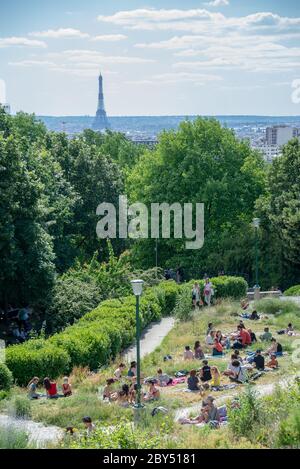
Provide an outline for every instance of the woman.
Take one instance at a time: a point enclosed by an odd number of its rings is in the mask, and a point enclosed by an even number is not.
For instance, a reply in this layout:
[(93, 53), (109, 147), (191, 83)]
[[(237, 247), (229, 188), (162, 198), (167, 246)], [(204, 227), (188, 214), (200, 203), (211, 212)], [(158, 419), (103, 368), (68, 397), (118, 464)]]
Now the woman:
[(65, 397), (70, 397), (72, 394), (72, 388), (70, 382), (69, 384), (69, 379), (68, 377), (64, 377), (63, 382), (62, 388), (64, 396)]
[(196, 341), (194, 347), (194, 358), (197, 359), (203, 359), (205, 358), (204, 353), (201, 346), (200, 341)]
[(136, 377), (136, 371), (137, 373), (136, 366), (137, 366), (136, 361), (132, 361), (134, 362), (131, 362), (130, 367), (128, 371), (128, 375), (127, 373), (128, 378), (132, 379), (132, 378)]
[(51, 381), (47, 376), (44, 380), (44, 386), (46, 390), (47, 396), (47, 398), (52, 399), (56, 399), (60, 397), (65, 397), (63, 396), (58, 394), (57, 389), (57, 385), (55, 381), (51, 379)]
[(160, 367), (157, 371), (157, 379), (158, 383), (161, 387), (171, 385), (173, 381), (171, 377), (167, 374), (162, 372), (162, 370)]
[(156, 400), (159, 399), (160, 395), (160, 392), (158, 388), (156, 388), (155, 383), (155, 381), (149, 381), (149, 388), (147, 393), (145, 394), (144, 399), (146, 401)]
[(129, 390), (129, 386), (126, 384), (124, 384), (119, 392), (118, 391), (117, 397), (117, 401), (120, 406), (124, 407), (128, 407), (129, 405), (129, 397), (130, 399)]
[(112, 378), (106, 380), (106, 385), (103, 390), (103, 400), (107, 400), (106, 399), (110, 400), (113, 393), (112, 386), (114, 384), (115, 380)]
[(199, 285), (196, 281), (195, 283), (192, 290), (192, 299), (193, 307), (196, 308), (196, 306), (200, 307), (200, 290)]
[(212, 366), (211, 369), (211, 373), (212, 379), (211, 386), (214, 387), (219, 388), (221, 383), (220, 384), (221, 376), (221, 375), (217, 367), (216, 366)]
[(213, 288), (212, 284), (209, 279), (210, 278), (206, 278), (205, 282), (204, 291), (204, 299), (206, 304), (210, 307), (212, 294), (213, 294)]
[(39, 378), (38, 377), (34, 377), (28, 384), (27, 388), (28, 390), (28, 395), (29, 399), (39, 399), (41, 396), (41, 394), (37, 393), (37, 387), (39, 382)]
[(223, 354), (223, 347), (222, 345), (216, 337), (215, 339), (213, 348), (212, 353), (213, 356), (222, 356)]
[(199, 388), (199, 379), (196, 374), (196, 369), (195, 371), (194, 369), (190, 371), (190, 375), (187, 380), (188, 390), (194, 392), (194, 391), (198, 391), (202, 390)]

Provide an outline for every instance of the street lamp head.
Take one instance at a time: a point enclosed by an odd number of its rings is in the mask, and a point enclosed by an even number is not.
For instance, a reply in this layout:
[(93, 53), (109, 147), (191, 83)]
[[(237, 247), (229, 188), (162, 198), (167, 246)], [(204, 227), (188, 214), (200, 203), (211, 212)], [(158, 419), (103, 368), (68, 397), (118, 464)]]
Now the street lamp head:
[(259, 228), (260, 224), (260, 218), (254, 218), (253, 221), (253, 225), (255, 228)]
[(144, 281), (139, 279), (135, 279), (137, 280), (132, 280), (131, 283), (133, 291), (133, 294), (136, 296), (140, 296), (142, 293)]

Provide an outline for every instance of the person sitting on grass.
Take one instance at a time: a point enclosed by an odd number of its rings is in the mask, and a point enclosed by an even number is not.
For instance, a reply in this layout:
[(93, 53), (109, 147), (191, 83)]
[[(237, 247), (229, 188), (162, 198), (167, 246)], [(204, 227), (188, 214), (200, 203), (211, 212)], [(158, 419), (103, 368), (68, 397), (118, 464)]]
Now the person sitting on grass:
[(249, 334), (250, 334), (251, 342), (253, 345), (256, 341), (257, 342), (256, 334), (250, 329), (248, 329)]
[(277, 357), (283, 355), (283, 349), (281, 344), (277, 342), (278, 341), (274, 338), (272, 338), (271, 341), (271, 346), (267, 351), (267, 352), (269, 355), (274, 354), (276, 354)]
[(47, 376), (44, 380), (44, 386), (46, 390), (47, 396), (47, 398), (52, 399), (56, 399), (60, 397), (65, 397), (62, 395), (58, 394), (57, 387), (57, 385), (55, 381), (51, 379), (51, 381)]
[(204, 354), (203, 350), (201, 346), (200, 341), (196, 341), (194, 347), (194, 358), (197, 359), (203, 359), (205, 357)]
[(235, 349), (235, 348), (238, 349), (245, 348), (249, 345), (251, 345), (251, 337), (248, 331), (240, 324), (239, 326), (238, 324), (238, 332), (237, 341), (234, 343), (232, 348)]
[(190, 350), (190, 346), (185, 346), (185, 350), (183, 356), (184, 360), (189, 360), (194, 359), (194, 355), (192, 351)]
[(123, 407), (128, 407), (129, 405), (129, 387), (127, 384), (123, 384), (121, 389), (117, 394), (117, 398), (116, 400), (119, 405)]
[(215, 336), (215, 331), (211, 330), (207, 336), (205, 342), (208, 348), (212, 348), (214, 344)]
[(213, 329), (213, 323), (211, 322), (209, 322), (207, 328), (206, 336), (207, 334), (207, 336), (210, 335), (210, 334)]
[(212, 379), (211, 386), (214, 387), (219, 388), (221, 384), (221, 375), (217, 367), (216, 366), (212, 366), (211, 369), (211, 373)]
[(112, 378), (106, 380), (106, 385), (103, 390), (103, 400), (107, 399), (110, 400), (113, 393), (112, 386), (114, 384), (115, 380)]
[(69, 379), (68, 377), (64, 377), (63, 379), (63, 383), (62, 388), (64, 397), (70, 397), (72, 394), (72, 388), (70, 382), (69, 384)]
[(148, 382), (149, 388), (147, 392), (144, 396), (144, 400), (146, 401), (150, 401), (159, 399), (160, 395), (160, 392), (158, 388), (156, 388), (154, 379)]
[(92, 421), (91, 417), (87, 416), (85, 417), (83, 417), (82, 421), (86, 429), (86, 433), (88, 437), (95, 429), (96, 428)]
[(39, 378), (38, 377), (34, 377), (28, 384), (27, 388), (28, 390), (28, 395), (29, 399), (38, 399), (43, 396), (37, 392), (37, 387), (39, 382)]
[(272, 339), (272, 335), (270, 331), (269, 332), (269, 327), (265, 327), (264, 329), (264, 333), (261, 335), (260, 336), (260, 340), (263, 341), (271, 341)]
[(162, 372), (162, 369), (159, 368), (157, 371), (157, 379), (159, 386), (166, 386), (172, 384), (173, 381), (171, 377), (167, 374)]
[(218, 338), (215, 338), (214, 345), (212, 351), (212, 355), (215, 356), (222, 356), (223, 354), (223, 347), (221, 343)]
[(247, 369), (244, 365), (243, 367), (238, 360), (233, 360), (229, 365), (227, 370), (224, 373), (224, 375), (228, 376), (230, 380), (236, 382), (240, 384), (244, 384), (248, 379), (247, 373)]
[(124, 363), (120, 363), (118, 367), (114, 372), (114, 378), (119, 381), (120, 380), (122, 379), (122, 373), (124, 372), (125, 368), (126, 368)]
[(231, 357), (231, 362), (233, 358), (234, 359), (238, 360), (242, 365), (243, 363), (243, 359), (240, 354), (240, 350), (236, 349), (235, 348), (233, 355)]
[(192, 371), (191, 369), (189, 376), (187, 380), (188, 390), (191, 391), (200, 391), (199, 382), (200, 382), (195, 369), (193, 369)]
[(278, 361), (276, 357), (276, 354), (272, 353), (274, 354), (271, 354), (270, 360), (267, 364), (267, 368), (277, 369), (279, 366)]
[(200, 413), (197, 417), (193, 418), (184, 418), (179, 420), (179, 423), (184, 424), (190, 424), (194, 425), (203, 424), (208, 424), (211, 422), (219, 422), (220, 418), (218, 409), (214, 404), (214, 399), (212, 396), (208, 396), (205, 401), (202, 402), (202, 407)]
[(137, 383), (131, 383), (129, 390), (129, 395), (128, 400), (130, 404), (135, 404), (136, 402), (137, 391), (138, 391)]
[(136, 361), (132, 361), (130, 365), (130, 367), (128, 371), (127, 376), (130, 380), (131, 379), (136, 377), (137, 370), (136, 368), (137, 366)]
[(208, 362), (207, 360), (203, 360), (202, 362), (203, 366), (200, 370), (199, 376), (200, 374), (200, 380), (205, 383), (206, 382), (210, 381), (212, 378), (211, 372), (211, 368), (208, 364)]
[(262, 357), (262, 352), (260, 349), (256, 350), (256, 351), (255, 355), (253, 359), (253, 363), (254, 363), (257, 370), (259, 371), (263, 371), (265, 367), (265, 360), (263, 356)]

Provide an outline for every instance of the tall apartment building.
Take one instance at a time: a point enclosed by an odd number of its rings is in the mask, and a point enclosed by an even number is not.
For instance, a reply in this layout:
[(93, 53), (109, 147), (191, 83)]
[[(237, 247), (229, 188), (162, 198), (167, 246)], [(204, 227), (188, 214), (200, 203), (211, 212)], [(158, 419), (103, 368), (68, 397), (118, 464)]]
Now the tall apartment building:
[(275, 145), (279, 146), (284, 145), (289, 141), (295, 137), (299, 137), (300, 135), (300, 129), (291, 127), (284, 125), (275, 125), (277, 126), (267, 127), (266, 130), (266, 144), (269, 145)]

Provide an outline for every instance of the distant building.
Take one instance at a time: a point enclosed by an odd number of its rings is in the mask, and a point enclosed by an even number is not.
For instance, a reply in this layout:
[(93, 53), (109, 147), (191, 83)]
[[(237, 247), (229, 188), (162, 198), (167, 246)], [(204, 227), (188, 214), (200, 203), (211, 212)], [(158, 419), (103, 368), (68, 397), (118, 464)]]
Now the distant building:
[(266, 130), (266, 143), (269, 145), (279, 145), (277, 146), (285, 145), (289, 141), (295, 137), (299, 137), (300, 135), (300, 129), (284, 125), (275, 125), (277, 126), (267, 127)]
[(7, 104), (4, 104), (0, 103), (0, 104), (3, 108), (6, 113), (9, 114), (11, 113), (11, 109), (9, 104), (5, 103)]
[(93, 129), (99, 131), (104, 131), (110, 127), (107, 117), (104, 104), (103, 83), (103, 79), (101, 74), (100, 72), (99, 79), (99, 84), (98, 103), (97, 110), (95, 118), (93, 124)]
[(264, 143), (254, 147), (253, 148), (262, 152), (264, 156), (264, 158), (267, 162), (271, 163), (275, 157), (279, 156), (282, 152), (281, 150), (281, 146), (277, 145), (269, 145), (265, 143)]

